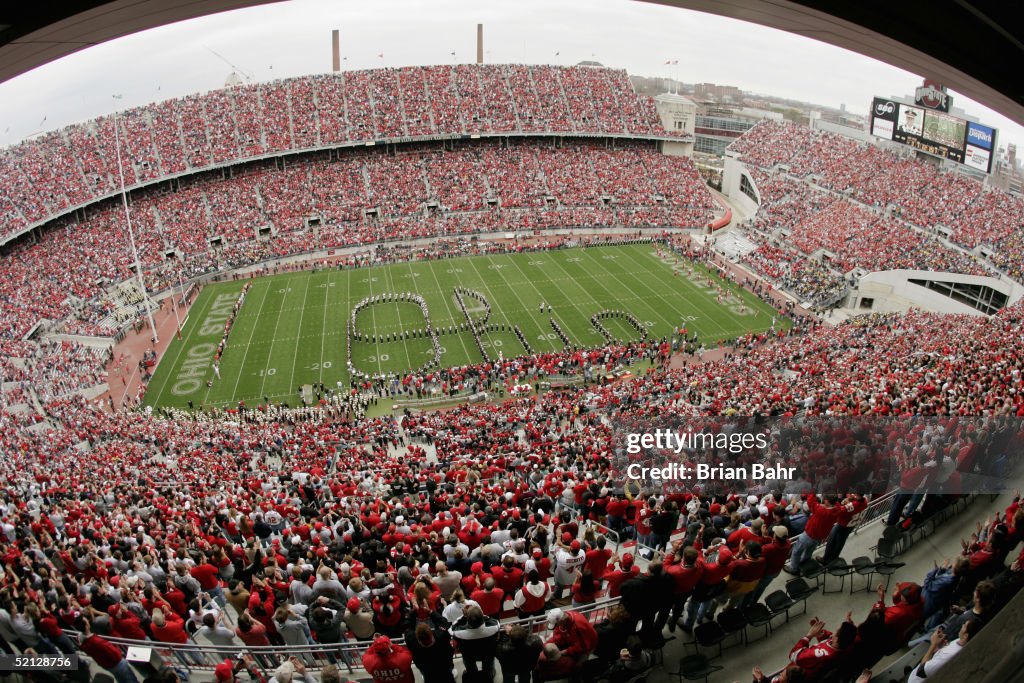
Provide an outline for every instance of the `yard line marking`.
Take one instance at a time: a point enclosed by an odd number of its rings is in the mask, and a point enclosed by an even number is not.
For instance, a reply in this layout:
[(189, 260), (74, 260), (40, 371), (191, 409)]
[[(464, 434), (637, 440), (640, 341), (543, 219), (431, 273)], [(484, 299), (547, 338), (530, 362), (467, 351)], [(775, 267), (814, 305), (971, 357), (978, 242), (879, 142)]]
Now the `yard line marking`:
[[(414, 362), (410, 352), (408, 342), (404, 338), (402, 339), (407, 361), (407, 371), (411, 371), (419, 366)], [(398, 334), (400, 334), (404, 328), (401, 315), (401, 302), (392, 302), (395, 308), (400, 328)], [(387, 274), (388, 286), (391, 287), (393, 292), (397, 294), (398, 292), (393, 290), (395, 286), (391, 272), (392, 269), (387, 269)]]
[[(296, 387), (296, 392), (298, 388), (294, 382), (295, 369), (299, 355), (298, 350), (298, 344), (295, 344), (292, 367), (288, 385), (290, 387)], [(313, 279), (313, 274), (311, 274), (306, 278), (306, 284), (303, 297), (304, 305), (308, 296), (310, 283)], [(305, 311), (305, 304), (300, 311), (299, 323), (297, 329), (301, 337), (302, 327), (302, 323)]]
[(328, 280), (324, 288), (325, 294), (323, 317), (321, 332), (320, 357), (319, 378), (318, 383), (323, 384), (324, 343), (327, 337), (327, 333), (326, 329), (329, 307), (328, 309), (329, 292), (333, 289), (334, 277), (334, 271), (328, 271)]
[[(614, 273), (609, 270), (596, 258), (587, 254), (588, 258), (592, 261), (605, 272), (618, 282), (620, 286), (629, 291), (634, 292), (635, 290), (629, 287)], [(663, 295), (658, 292), (635, 276), (631, 276), (633, 279), (668, 305), (671, 306), (671, 302)], [(649, 306), (655, 315), (667, 324), (670, 329), (674, 328), (674, 323), (669, 320), (660, 312), (659, 307), (653, 306)], [(672, 309), (675, 312), (674, 306)]]
[[(259, 325), (259, 321), (262, 316), (262, 312), (272, 284), (272, 279), (269, 279), (264, 282), (264, 294), (256, 314), (256, 319), (250, 334), (249, 342), (251, 342)], [(249, 344), (247, 343), (245, 348), (240, 366), (236, 377), (236, 381), (232, 393), (232, 397), (237, 395), (238, 385), (243, 375), (249, 349)]]
[[(697, 291), (702, 296), (708, 300), (709, 305), (713, 305), (715, 313), (725, 308), (723, 304), (718, 304), (713, 295), (705, 290), (699, 287), (691, 280), (680, 274), (679, 279), (686, 283), (689, 287)], [(726, 328), (713, 316), (705, 312), (702, 317), (708, 322), (718, 328), (721, 334), (728, 335)], [(710, 278), (713, 274), (708, 270), (707, 274)], [(638, 260), (632, 259), (636, 262)]]
[[(271, 343), (267, 358), (267, 363), (269, 363), (273, 357), (273, 351), (274, 343), (277, 339), (278, 330), (284, 309), (283, 304), (288, 295), (288, 291), (291, 287), (283, 287), (281, 306), (278, 312), (277, 318), (275, 322), (274, 331), (271, 339)], [(265, 389), (265, 385), (268, 374), (269, 367), (263, 368), (263, 374), (260, 389), (260, 396), (264, 395)]]
[[(438, 286), (437, 292), (441, 301), (444, 305), (450, 319), (455, 326), (463, 322), (458, 318), (459, 312), (457, 311), (453, 313), (452, 308), (451, 297), (454, 291), (449, 288), (449, 292), (446, 296), (444, 288), (439, 279), (435, 268), (428, 268)], [(473, 354), (470, 349), (466, 344), (462, 332), (455, 335), (458, 339), (467, 360), (471, 362), (473, 359)], [(464, 286), (458, 274), (454, 274), (460, 286)], [(426, 298), (424, 292), (417, 290), (420, 295)], [(458, 260), (449, 260), (445, 262), (451, 263)], [(439, 328), (434, 326), (435, 331)]]

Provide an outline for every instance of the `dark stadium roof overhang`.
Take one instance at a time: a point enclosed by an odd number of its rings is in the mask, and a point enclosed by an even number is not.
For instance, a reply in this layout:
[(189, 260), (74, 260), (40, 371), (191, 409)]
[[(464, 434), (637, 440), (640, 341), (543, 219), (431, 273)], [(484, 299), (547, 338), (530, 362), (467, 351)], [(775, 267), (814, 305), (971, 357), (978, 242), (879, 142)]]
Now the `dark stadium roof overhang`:
[(91, 46), (148, 29), (197, 17), (282, 0), (62, 0), (33, 2), (26, 0), (14, 0), (0, 4), (0, 83), (42, 65)]
[[(993, 0), (964, 0), (893, 2), (889, 0), (862, 0), (858, 2), (837, 2), (825, 0), (643, 0), (649, 2), (712, 13), (773, 27), (836, 45), (934, 79), (1024, 125), (1024, 71), (1017, 67), (1024, 62), (1024, 22), (1019, 21), (1018, 3)], [(281, 0), (116, 0), (108, 2), (62, 0), (57, 2), (9, 2), (0, 7), (0, 82), (87, 47), (128, 34), (185, 19)]]

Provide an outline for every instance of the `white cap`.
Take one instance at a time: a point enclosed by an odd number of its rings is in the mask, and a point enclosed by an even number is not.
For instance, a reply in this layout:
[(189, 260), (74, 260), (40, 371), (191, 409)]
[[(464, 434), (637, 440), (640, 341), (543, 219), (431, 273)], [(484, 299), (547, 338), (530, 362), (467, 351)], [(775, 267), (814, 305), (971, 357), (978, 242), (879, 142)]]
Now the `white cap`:
[(560, 608), (556, 608), (551, 610), (548, 614), (547, 619), (548, 626), (552, 627), (558, 624), (563, 618), (565, 613)]

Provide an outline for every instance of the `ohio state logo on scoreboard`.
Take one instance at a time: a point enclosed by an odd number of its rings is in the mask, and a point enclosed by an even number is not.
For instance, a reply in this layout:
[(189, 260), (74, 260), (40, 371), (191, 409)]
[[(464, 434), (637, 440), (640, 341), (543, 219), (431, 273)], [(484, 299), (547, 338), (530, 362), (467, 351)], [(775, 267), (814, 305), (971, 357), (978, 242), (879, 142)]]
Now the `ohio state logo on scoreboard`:
[(944, 87), (936, 81), (925, 78), (922, 87), (916, 88), (915, 95), (915, 101), (917, 105), (944, 112), (948, 112), (950, 108), (951, 98), (946, 92)]

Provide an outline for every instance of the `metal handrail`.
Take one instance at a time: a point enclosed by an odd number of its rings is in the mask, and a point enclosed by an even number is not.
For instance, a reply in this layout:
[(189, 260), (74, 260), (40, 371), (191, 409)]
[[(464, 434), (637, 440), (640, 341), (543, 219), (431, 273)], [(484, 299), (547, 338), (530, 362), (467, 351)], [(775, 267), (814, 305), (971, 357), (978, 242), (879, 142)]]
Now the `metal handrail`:
[[(172, 661), (174, 665), (189, 671), (210, 671), (225, 659), (244, 654), (252, 655), (257, 667), (268, 673), (290, 656), (302, 659), (308, 669), (318, 669), (329, 663), (344, 664), (350, 673), (362, 668), (360, 659), (373, 640), (362, 640), (320, 644), (272, 646), (248, 646), (243, 644), (217, 645), (192, 641), (186, 644), (168, 643), (157, 641), (125, 639), (112, 636), (102, 635), (105, 640), (117, 646), (127, 655), (129, 648), (142, 648), (150, 652), (154, 650), (162, 657)], [(581, 607), (563, 609), (585, 615), (591, 624), (608, 614), (609, 609), (620, 602), (620, 597), (602, 599)], [(548, 632), (547, 614), (504, 620), (503, 626), (520, 625), (537, 634)], [(65, 629), (66, 634), (77, 644), (81, 642), (81, 633)], [(393, 643), (404, 644), (404, 637), (392, 638)]]

